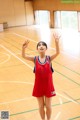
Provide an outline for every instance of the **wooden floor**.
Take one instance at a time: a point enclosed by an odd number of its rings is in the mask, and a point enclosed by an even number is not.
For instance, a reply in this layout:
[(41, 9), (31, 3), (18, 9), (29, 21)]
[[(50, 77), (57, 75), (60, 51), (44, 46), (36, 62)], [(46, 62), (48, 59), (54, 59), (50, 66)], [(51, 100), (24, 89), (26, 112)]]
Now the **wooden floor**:
[(53, 62), (53, 66), (55, 71), (53, 75), (55, 88), (56, 90), (57, 96), (53, 97), (52, 104), (52, 109), (53, 111), (51, 120), (80, 120), (80, 33), (76, 32), (77, 31), (66, 30), (62, 30), (50, 29), (45, 27), (43, 28), (36, 27), (30, 26), (32, 27), (19, 27), (7, 29), (3, 32), (0, 33), (0, 111), (9, 111), (10, 115), (10, 120), (40, 120), (40, 117), (38, 111), (38, 107), (36, 99), (32, 96), (32, 92), (34, 81), (33, 66), (35, 65), (31, 62), (27, 61), (22, 58), (21, 53), (22, 45), (25, 40), (28, 39), (30, 40), (30, 43), (26, 52), (30, 55), (38, 55), (37, 51), (36, 50), (36, 45), (39, 40), (45, 40), (48, 45), (49, 50), (48, 48), (47, 54), (52, 54), (55, 52), (55, 48), (54, 41), (52, 34), (57, 31), (61, 35), (60, 44), (60, 54)]

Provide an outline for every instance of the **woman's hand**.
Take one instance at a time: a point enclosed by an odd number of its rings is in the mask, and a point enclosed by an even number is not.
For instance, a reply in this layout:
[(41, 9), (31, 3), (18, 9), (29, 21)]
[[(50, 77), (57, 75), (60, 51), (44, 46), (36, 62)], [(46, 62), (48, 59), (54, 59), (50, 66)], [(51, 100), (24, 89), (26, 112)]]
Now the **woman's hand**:
[(27, 40), (23, 43), (22, 47), (24, 48), (28, 48), (27, 47), (30, 41), (28, 40)]
[(62, 36), (57, 33), (53, 33), (53, 36), (55, 40), (55, 42), (59, 42), (60, 37)]

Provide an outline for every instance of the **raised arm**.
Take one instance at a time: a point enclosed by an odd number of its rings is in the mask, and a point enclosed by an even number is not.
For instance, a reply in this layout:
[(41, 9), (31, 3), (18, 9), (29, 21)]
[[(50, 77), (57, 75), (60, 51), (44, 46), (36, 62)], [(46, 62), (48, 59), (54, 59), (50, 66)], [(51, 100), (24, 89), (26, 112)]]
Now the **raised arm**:
[(53, 34), (55, 40), (56, 52), (55, 54), (51, 55), (50, 60), (51, 61), (56, 57), (57, 57), (60, 52), (59, 46), (59, 42), (60, 36), (59, 35), (55, 33), (56, 34)]
[(34, 57), (26, 55), (25, 51), (28, 46), (29, 42), (29, 40), (27, 40), (27, 42), (26, 40), (22, 46), (22, 57), (27, 60), (34, 62)]

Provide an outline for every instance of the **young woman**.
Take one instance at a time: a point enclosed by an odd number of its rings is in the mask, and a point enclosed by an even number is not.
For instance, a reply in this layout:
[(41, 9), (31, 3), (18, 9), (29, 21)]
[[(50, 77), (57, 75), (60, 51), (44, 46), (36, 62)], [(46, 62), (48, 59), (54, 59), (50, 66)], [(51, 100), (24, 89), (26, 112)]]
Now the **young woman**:
[[(39, 112), (42, 120), (45, 120), (45, 113), (47, 117), (47, 120), (50, 120), (51, 116), (51, 104), (52, 96), (55, 96), (56, 95), (55, 90), (53, 83), (52, 74), (55, 71), (52, 68), (51, 63), (54, 58), (59, 54), (59, 39), (60, 37), (58, 35), (54, 34), (56, 49), (56, 53), (50, 56), (48, 56), (45, 54), (47, 49), (47, 44), (45, 42), (41, 41), (37, 44), (37, 50), (39, 54), (39, 56), (36, 56), (32, 57), (25, 54), (25, 50), (27, 47), (29, 42), (28, 40), (24, 42), (24, 44), (22, 46), (22, 57), (26, 59), (27, 60), (28, 60), (32, 61), (35, 65), (34, 69), (35, 77), (35, 81), (32, 95), (37, 98), (37, 99), (39, 106)], [(44, 106), (45, 108), (46, 106), (46, 114), (45, 111)]]

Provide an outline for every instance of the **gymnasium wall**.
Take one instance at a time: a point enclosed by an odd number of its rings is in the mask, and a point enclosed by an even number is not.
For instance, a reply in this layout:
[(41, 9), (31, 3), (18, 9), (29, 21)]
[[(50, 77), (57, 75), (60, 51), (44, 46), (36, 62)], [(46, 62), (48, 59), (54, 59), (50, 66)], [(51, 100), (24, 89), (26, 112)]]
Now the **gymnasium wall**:
[(61, 0), (33, 0), (34, 2), (34, 10), (47, 10), (52, 11), (61, 10), (65, 10), (63, 11), (67, 10), (71, 11), (69, 10), (74, 11), (72, 10), (76, 11), (80, 11), (80, 4), (75, 4), (77, 3), (73, 4), (75, 3), (71, 4), (73, 3), (65, 4), (67, 3), (61, 3)]
[(0, 23), (7, 22), (8, 23), (8, 27), (16, 26), (27, 25), (32, 25), (34, 21), (33, 12), (33, 8), (32, 3), (33, 2), (29, 1), (24, 2), (24, 0), (0, 0)]
[(34, 23), (34, 11), (37, 10), (49, 10), (50, 12), (50, 16), (51, 20), (50, 22), (50, 26), (54, 27), (54, 22), (52, 21), (54, 21), (53, 17), (54, 17), (53, 11), (60, 10), (73, 10), (80, 11), (80, 4), (65, 4), (61, 3), (61, 0), (0, 0), (0, 23), (6, 22), (8, 23), (8, 27), (16, 26), (27, 25), (33, 25)]

